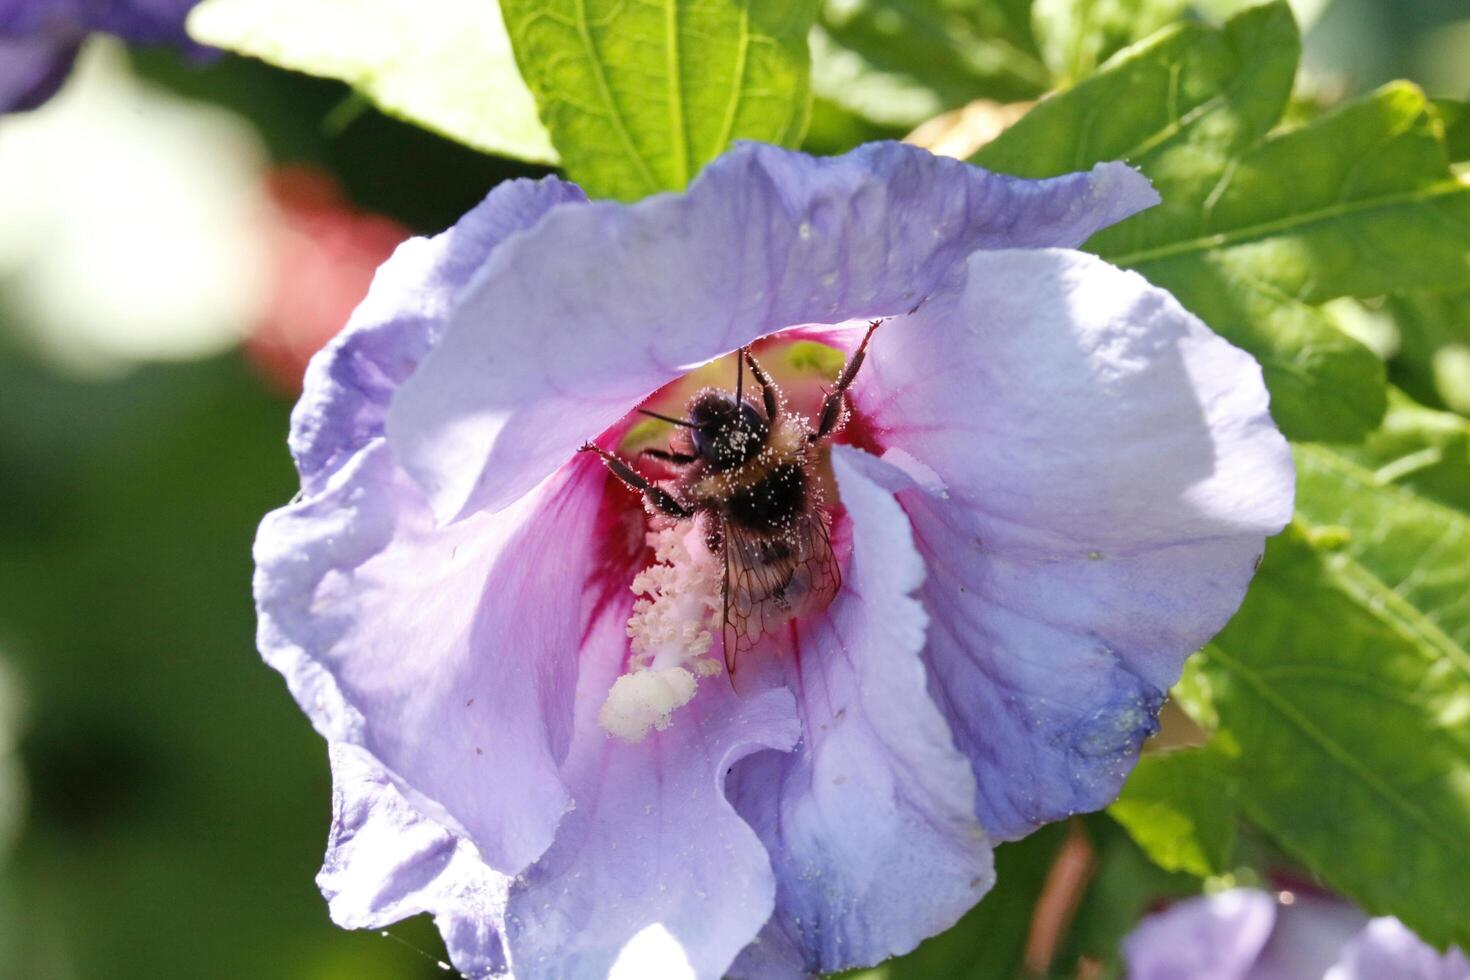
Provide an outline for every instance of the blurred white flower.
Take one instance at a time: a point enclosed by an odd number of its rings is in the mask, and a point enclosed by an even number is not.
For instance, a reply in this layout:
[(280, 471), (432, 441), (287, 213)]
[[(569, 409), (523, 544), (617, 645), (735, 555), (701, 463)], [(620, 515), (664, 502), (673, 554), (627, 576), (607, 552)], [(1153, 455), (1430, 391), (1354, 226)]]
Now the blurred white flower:
[(183, 100), (133, 77), (119, 43), (99, 38), (89, 42), (76, 71), (60, 94), (41, 110), (0, 120), (0, 326), (23, 333), (42, 354), (65, 369), (84, 374), (109, 374), (137, 361), (189, 359), (227, 350), (245, 336), (264, 305), (269, 281), (268, 213), (260, 183), (266, 154), (250, 124), (225, 110)]

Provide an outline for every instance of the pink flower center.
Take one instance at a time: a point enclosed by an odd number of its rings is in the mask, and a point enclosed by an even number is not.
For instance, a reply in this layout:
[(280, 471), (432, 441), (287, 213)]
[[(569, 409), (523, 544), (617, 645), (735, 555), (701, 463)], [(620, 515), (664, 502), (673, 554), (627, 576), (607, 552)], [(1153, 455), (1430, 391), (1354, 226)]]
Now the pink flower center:
[(822, 612), (841, 586), (841, 564), (832, 544), (834, 522), (841, 513), (829, 460), (829, 441), (867, 432), (844, 405), (837, 426), (821, 430), (824, 402), (843, 365), (843, 353), (811, 341), (778, 339), (755, 346), (748, 360), (735, 355), (703, 366), (654, 394), (611, 431), (626, 433), (614, 452), (598, 450), (611, 471), (642, 500), (644, 536), (652, 558), (630, 583), (637, 598), (627, 628), (631, 647), (624, 674), (611, 686), (598, 722), (611, 734), (634, 743), (672, 723), (674, 712), (694, 698), (699, 679), (737, 669), (768, 638), (797, 618)]

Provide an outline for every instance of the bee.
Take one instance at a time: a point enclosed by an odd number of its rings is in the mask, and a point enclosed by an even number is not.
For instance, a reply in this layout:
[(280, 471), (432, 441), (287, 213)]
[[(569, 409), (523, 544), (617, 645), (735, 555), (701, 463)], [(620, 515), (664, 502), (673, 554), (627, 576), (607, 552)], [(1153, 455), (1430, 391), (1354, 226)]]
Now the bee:
[[(874, 320), (846, 363), (813, 422), (787, 408), (782, 394), (747, 346), (738, 350), (736, 391), (707, 387), (690, 398), (685, 419), (639, 410), (675, 426), (667, 449), (645, 449), (639, 456), (661, 462), (674, 471), (675, 479), (656, 483), (643, 475), (628, 461), (589, 442), (580, 451), (596, 453), (618, 480), (643, 496), (650, 511), (679, 521), (700, 519), (707, 547), (723, 564), (721, 625), (726, 669), (733, 676), (739, 655), (752, 649), (759, 639), (796, 617), (822, 608), (840, 591), (841, 575), (830, 541), (830, 519), (815, 470), (823, 446), (846, 423), (846, 393), (863, 362), (871, 337), (882, 321)], [(760, 402), (745, 397), (744, 370), (750, 370)]]

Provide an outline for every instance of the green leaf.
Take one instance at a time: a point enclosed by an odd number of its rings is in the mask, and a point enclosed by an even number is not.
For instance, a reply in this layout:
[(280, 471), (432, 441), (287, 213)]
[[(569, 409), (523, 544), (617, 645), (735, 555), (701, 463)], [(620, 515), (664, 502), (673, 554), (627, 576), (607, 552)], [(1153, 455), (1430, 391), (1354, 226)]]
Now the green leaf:
[(683, 189), (700, 168), (740, 138), (796, 146), (806, 127), (810, 106), (808, 33), (814, 19), (816, 0), (638, 0), (501, 0), (515, 54), (569, 175), (593, 196), (630, 200), (661, 191)]
[(1219, 30), (1197, 25), (1177, 25), (1120, 54), (1090, 79), (1040, 105), (978, 155), (976, 161), (999, 170), (1040, 177), (1078, 169), (1104, 159), (1128, 158), (1155, 182), (1165, 203), (1095, 237), (1089, 247), (1118, 264), (1137, 269), (1261, 361), (1273, 398), (1273, 415), (1293, 438), (1344, 440), (1361, 437), (1376, 424), (1384, 408), (1383, 367), (1371, 352), (1333, 326), (1316, 305), (1339, 296), (1367, 296), (1391, 290), (1470, 286), (1470, 188), (1451, 176), (1443, 140), (1443, 124), (1420, 91), (1406, 84), (1395, 84), (1297, 130), (1272, 134), (1287, 102), (1299, 55), (1299, 38), (1288, 6), (1280, 2), (1242, 12)]
[(344, 81), (365, 94), (386, 113), (420, 125), (479, 150), (536, 162), (555, 163), (557, 158), (515, 64), (496, 0), (309, 0), (204, 0), (192, 13), (187, 25), (192, 36), (204, 43), (250, 55), (285, 68)]
[(1434, 105), (1445, 127), (1445, 140), (1452, 161), (1459, 163), (1470, 161), (1470, 103), (1446, 99), (1436, 99)]
[(1051, 74), (1040, 58), (1030, 31), (1030, 0), (825, 0), (812, 38), (813, 88), (816, 93), (876, 123), (910, 128), (927, 119), (980, 97), (1009, 101), (1035, 98), (1051, 86)]
[[(1236, 797), (1251, 820), (1333, 886), (1376, 914), (1394, 914), (1434, 944), (1470, 943), (1470, 918), (1463, 914), (1464, 872), (1470, 865), (1470, 562), (1470, 515), (1417, 490), (1408, 478), (1423, 471), (1412, 460), (1439, 440), (1421, 413), (1395, 411), (1397, 466), (1379, 446), (1375, 469), (1323, 444), (1297, 446), (1300, 517), (1291, 529), (1268, 545), (1266, 559), (1241, 610), (1200, 661), (1219, 728), (1240, 750)], [(1416, 440), (1401, 430), (1417, 426), (1426, 432)]]
[[(1232, 17), (1251, 7), (1260, 5), (1263, 0), (1192, 0), (1192, 6), (1196, 14), (1216, 22)], [(1305, 32), (1316, 24), (1331, 5), (1332, 0), (1288, 0), (1294, 18)]]
[[(1173, 22), (1194, 20), (1216, 25), (1260, 4), (1260, 0), (1034, 0), (1032, 8), (1033, 30), (1044, 59), (1059, 87), (1066, 87), (1093, 73), (1100, 64), (1124, 47), (1145, 38)], [(1291, 0), (1290, 7), (1298, 23), (1309, 25), (1326, 7), (1326, 0)]]
[[(1428, 499), (1470, 514), (1470, 421), (1459, 415), (1429, 409), (1417, 404), (1396, 390), (1391, 390), (1389, 410), (1383, 425), (1361, 444), (1339, 447), (1336, 452), (1373, 476), (1379, 484), (1406, 488)], [(1470, 589), (1470, 569), (1463, 573)]]
[[(1048, 90), (1065, 87), (1090, 74), (1109, 56), (1176, 20), (1203, 18), (1216, 23), (1260, 2), (1250, 0), (825, 0), (813, 37), (813, 89), (819, 95), (874, 123), (907, 128), (978, 99), (1007, 102), (1035, 99)], [(1292, 0), (1299, 18), (1315, 18), (1328, 0)]]
[(1451, 177), (1440, 123), (1423, 93), (1410, 83), (1393, 83), (1304, 127), (1272, 138), (1237, 158), (1198, 204), (1204, 212), (1188, 231), (1152, 218), (1101, 234), (1096, 243), (1100, 253), (1160, 279), (1187, 279), (1207, 258), (1231, 275), (1247, 275), (1304, 303), (1318, 303), (1340, 296), (1370, 296), (1405, 288), (1453, 288), (1470, 284), (1470, 187)]
[(1172, 214), (1175, 221), (1190, 217), (1195, 207), (1175, 197), (1185, 191), (1193, 201), (1206, 194), (1233, 155), (1265, 136), (1287, 103), (1300, 54), (1300, 40), (1288, 8), (1279, 3), (1251, 10), (1217, 29), (1197, 24), (1176, 24), (1123, 53), (1095, 75), (1070, 90), (1045, 101), (978, 153), (974, 161), (992, 169), (1034, 178), (1054, 176), (1107, 160), (1127, 159), (1153, 178), (1165, 201), (1148, 216), (1157, 224), (1160, 210)]
[(1449, 408), (1470, 417), (1470, 289), (1436, 293), (1422, 292), (1396, 294), (1389, 297), (1385, 308), (1397, 332), (1397, 348), (1389, 365), (1390, 377), (1417, 399), (1428, 404)]
[(1065, 823), (1046, 826), (1023, 840), (1000, 845), (995, 852), (996, 883), (993, 889), (951, 929), (922, 943), (914, 952), (891, 960), (872, 970), (856, 971), (847, 975), (852, 980), (928, 980), (937, 976), (957, 980), (1010, 980), (1022, 974), (1021, 967), (1034, 907), (1054, 858), (1068, 835)]
[(1190, 11), (1190, 0), (1035, 0), (1032, 7), (1033, 29), (1044, 60), (1059, 86), (1067, 86), (1092, 73), (1100, 63), (1123, 47), (1157, 31)]
[(1167, 870), (1185, 872), (1200, 878), (1223, 874), (1230, 869), (1237, 828), (1233, 763), (1215, 746), (1174, 750), (1142, 756), (1121, 795), (1108, 811), (1129, 833), (1154, 863)]

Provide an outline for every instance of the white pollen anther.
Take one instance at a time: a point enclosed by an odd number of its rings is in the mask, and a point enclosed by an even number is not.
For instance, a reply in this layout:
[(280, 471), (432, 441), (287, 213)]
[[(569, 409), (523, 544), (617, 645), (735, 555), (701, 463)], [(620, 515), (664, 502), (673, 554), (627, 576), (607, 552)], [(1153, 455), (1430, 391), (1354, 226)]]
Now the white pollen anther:
[(597, 718), (607, 732), (629, 742), (640, 742), (651, 729), (664, 730), (671, 722), (673, 712), (693, 699), (698, 677), (720, 672), (720, 664), (708, 655), (713, 642), (711, 630), (720, 607), (721, 568), (715, 557), (709, 553), (694, 520), (648, 533), (648, 542), (655, 550), (655, 563), (637, 574), (631, 587), (639, 597), (627, 626), (631, 650), (626, 673), (613, 684)]
[(686, 704), (693, 698), (697, 681), (689, 671), (681, 667), (664, 669), (643, 669), (624, 674), (615, 681), (598, 715), (599, 724), (611, 734), (631, 743), (641, 742), (650, 729), (664, 730), (671, 724), (673, 711)]

